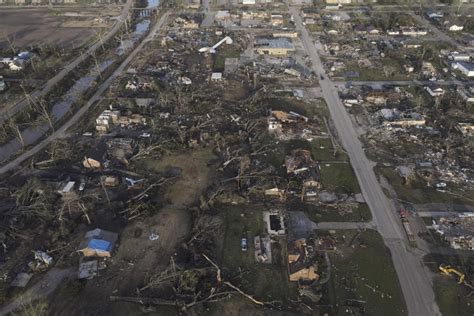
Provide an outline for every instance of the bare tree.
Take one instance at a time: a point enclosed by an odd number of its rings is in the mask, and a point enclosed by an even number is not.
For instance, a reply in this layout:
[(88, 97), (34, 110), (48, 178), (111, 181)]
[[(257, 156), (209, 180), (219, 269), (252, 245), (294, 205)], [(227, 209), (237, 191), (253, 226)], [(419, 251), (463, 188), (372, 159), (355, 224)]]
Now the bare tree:
[(19, 127), (19, 125), (15, 122), (13, 118), (11, 118), (8, 120), (8, 124), (11, 129), (15, 134), (16, 137), (22, 146), (23, 147), (25, 147), (25, 142), (23, 137), (22, 132)]

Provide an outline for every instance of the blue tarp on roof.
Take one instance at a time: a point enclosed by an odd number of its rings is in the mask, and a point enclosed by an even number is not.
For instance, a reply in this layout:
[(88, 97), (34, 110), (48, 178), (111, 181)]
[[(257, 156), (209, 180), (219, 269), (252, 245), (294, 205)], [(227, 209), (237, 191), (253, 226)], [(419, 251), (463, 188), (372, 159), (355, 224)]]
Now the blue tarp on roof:
[(95, 250), (108, 251), (110, 246), (110, 242), (104, 240), (98, 239), (91, 239), (88, 244), (88, 248), (95, 249)]

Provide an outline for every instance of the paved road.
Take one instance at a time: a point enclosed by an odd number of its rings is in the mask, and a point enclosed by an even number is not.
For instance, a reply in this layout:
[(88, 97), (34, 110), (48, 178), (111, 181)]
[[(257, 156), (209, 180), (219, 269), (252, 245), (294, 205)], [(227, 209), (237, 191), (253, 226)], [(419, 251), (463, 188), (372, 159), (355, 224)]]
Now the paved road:
[(312, 69), (318, 74), (323, 74), (325, 79), (320, 81), (321, 89), (335, 127), (341, 142), (348, 154), (357, 177), (364, 197), (373, 214), (374, 222), (385, 243), (390, 250), (407, 306), (409, 315), (425, 316), (441, 315), (436, 304), (430, 276), (418, 257), (408, 249), (407, 242), (395, 209), (384, 194), (373, 170), (373, 166), (366, 156), (350, 118), (339, 98), (337, 90), (333, 83), (328, 79), (314, 44), (303, 24), (297, 9), (293, 6), (290, 10), (294, 17), (297, 30), (300, 32), (303, 45), (312, 61)]
[(209, 4), (209, 0), (203, 0), (202, 3), (203, 13), (204, 11), (205, 16), (200, 26), (202, 27), (200, 28), (206, 28), (211, 27), (214, 22), (215, 14), (216, 13), (212, 11)]
[(455, 85), (457, 86), (472, 85), (472, 81), (461, 81), (457, 80), (439, 81), (432, 82), (432, 81), (407, 80), (406, 80), (402, 81), (334, 81), (334, 84), (338, 87), (345, 87), (346, 83), (350, 82), (351, 86), (363, 86), (361, 85), (369, 86), (375, 88), (379, 88), (384, 85), (399, 86), (425, 86), (434, 84), (440, 86), (448, 86)]
[(30, 158), (42, 150), (52, 142), (65, 136), (68, 129), (72, 127), (81, 119), (84, 114), (88, 112), (92, 105), (96, 103), (101, 97), (104, 92), (108, 89), (111, 84), (125, 69), (141, 50), (142, 50), (146, 43), (152, 41), (156, 33), (164, 24), (167, 20), (169, 13), (164, 13), (153, 27), (147, 36), (130, 54), (114, 72), (106, 81), (102, 83), (96, 92), (82, 108), (77, 112), (63, 125), (59, 129), (35, 146), (4, 166), (0, 167), (0, 175), (13, 170), (19, 167), (21, 163)]
[[(34, 100), (47, 94), (63, 79), (73, 70), (88, 57), (94, 53), (101, 46), (101, 42), (105, 42), (112, 38), (121, 28), (128, 15), (133, 2), (133, 0), (127, 0), (117, 21), (110, 31), (102, 37), (102, 41), (99, 40), (92, 45), (82, 54), (66, 66), (39, 89), (34, 91), (30, 95), (30, 99)], [(24, 109), (29, 104), (26, 98), (11, 106), (0, 109), (0, 123), (3, 123), (7, 119)]]
[(412, 12), (408, 12), (413, 18), (416, 21), (421, 25), (431, 31), (438, 39), (442, 41), (447, 42), (458, 49), (459, 50), (464, 50), (471, 49), (467, 47), (462, 45), (457, 41), (452, 38), (445, 33), (440, 30), (435, 26), (428, 21), (425, 17), (421, 15), (417, 15)]
[(47, 272), (42, 279), (26, 291), (18, 296), (10, 303), (0, 308), (0, 315), (6, 315), (13, 312), (21, 307), (27, 306), (31, 302), (47, 296), (53, 292), (64, 280), (70, 278), (78, 272), (74, 268), (62, 269), (57, 268), (53, 268)]
[(376, 225), (372, 222), (319, 222), (314, 225), (315, 229), (324, 230), (328, 230), (332, 229), (336, 230), (357, 229), (376, 229)]

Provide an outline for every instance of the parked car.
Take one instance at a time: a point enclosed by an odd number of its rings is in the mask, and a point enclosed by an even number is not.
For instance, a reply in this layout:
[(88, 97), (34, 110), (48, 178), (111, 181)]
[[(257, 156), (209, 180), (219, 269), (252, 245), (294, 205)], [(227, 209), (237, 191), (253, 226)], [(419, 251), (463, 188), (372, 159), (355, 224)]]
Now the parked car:
[(241, 241), (241, 250), (243, 251), (247, 251), (248, 247), (247, 240), (247, 238), (242, 238)]

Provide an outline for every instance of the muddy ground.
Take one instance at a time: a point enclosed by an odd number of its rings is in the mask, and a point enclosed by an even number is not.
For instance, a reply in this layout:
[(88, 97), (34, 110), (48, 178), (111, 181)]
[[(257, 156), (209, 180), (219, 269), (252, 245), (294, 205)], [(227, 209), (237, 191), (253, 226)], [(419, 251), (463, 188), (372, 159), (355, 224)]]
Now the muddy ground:
[(22, 9), (14, 10), (0, 9), (0, 45), (0, 50), (7, 50), (10, 46), (9, 41), (18, 49), (25, 49), (31, 46), (46, 45), (55, 46), (59, 48), (68, 48), (79, 47), (89, 41), (93, 35), (101, 29), (97, 28), (77, 27), (61, 27), (66, 20), (75, 20), (75, 17), (65, 17), (59, 16), (46, 9)]

